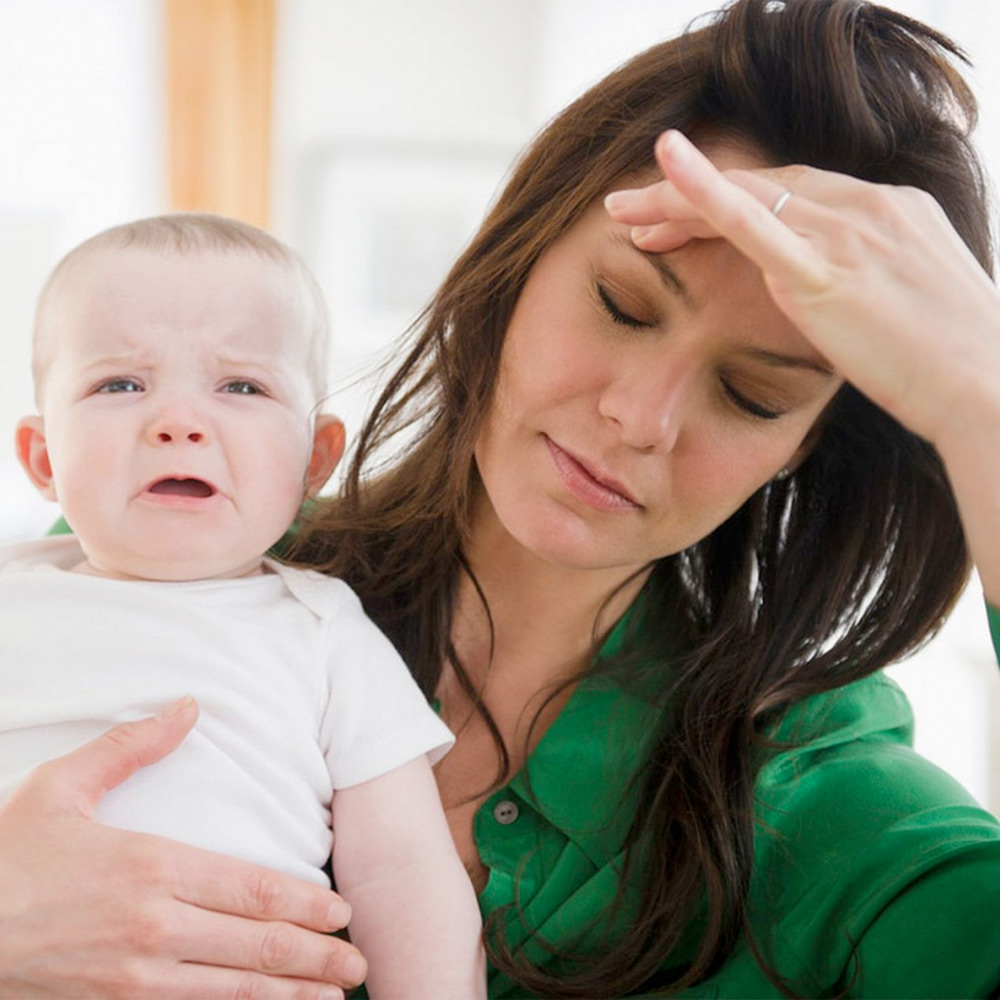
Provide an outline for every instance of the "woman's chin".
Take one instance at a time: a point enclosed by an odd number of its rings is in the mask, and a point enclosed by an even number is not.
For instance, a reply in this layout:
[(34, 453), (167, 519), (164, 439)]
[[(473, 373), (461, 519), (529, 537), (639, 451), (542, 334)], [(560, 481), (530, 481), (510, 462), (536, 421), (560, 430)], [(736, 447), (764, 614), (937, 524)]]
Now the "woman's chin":
[(537, 559), (551, 566), (575, 572), (597, 571), (614, 569), (633, 570), (647, 560), (630, 560), (627, 555), (628, 549), (610, 532), (595, 531), (593, 526), (577, 518), (564, 517), (557, 519), (537, 520), (512, 533), (521, 546)]

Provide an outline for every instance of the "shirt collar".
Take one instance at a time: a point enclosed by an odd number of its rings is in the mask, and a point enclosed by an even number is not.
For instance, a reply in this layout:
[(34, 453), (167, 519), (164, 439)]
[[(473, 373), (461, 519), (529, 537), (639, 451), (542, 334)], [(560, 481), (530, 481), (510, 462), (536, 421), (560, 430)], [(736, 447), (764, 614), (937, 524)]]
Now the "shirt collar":
[[(656, 735), (658, 710), (646, 700), (622, 688), (613, 678), (598, 675), (582, 678), (569, 700), (530, 755), (526, 766), (510, 781), (510, 787), (546, 821), (558, 829), (599, 867), (619, 853), (635, 814), (634, 798), (637, 792), (631, 779), (637, 774), (648, 753), (648, 743)], [(598, 657), (612, 656), (621, 649), (628, 621), (635, 611), (631, 609), (618, 623), (602, 647)]]

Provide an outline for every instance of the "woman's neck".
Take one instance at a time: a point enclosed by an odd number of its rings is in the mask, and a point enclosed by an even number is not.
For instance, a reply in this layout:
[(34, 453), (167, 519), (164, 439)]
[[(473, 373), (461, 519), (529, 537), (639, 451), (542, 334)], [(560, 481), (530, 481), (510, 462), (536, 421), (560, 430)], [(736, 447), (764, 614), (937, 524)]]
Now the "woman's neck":
[(637, 574), (630, 568), (586, 570), (554, 565), (541, 559), (520, 545), (501, 525), (488, 503), (482, 503), (477, 510), (465, 556), (489, 608), (489, 618), (473, 580), (465, 573), (459, 581), (454, 608), (452, 640), (472, 680), (478, 684), (486, 680), (485, 671), (489, 665), (492, 686), (503, 677), (504, 684), (513, 683), (523, 690), (556, 684), (578, 675), (592, 654), (594, 638), (606, 633), (634, 599), (648, 576), (648, 570)]
[(585, 572), (547, 564), (519, 545), (504, 529), (490, 509), (477, 509), (465, 554), (474, 579), (464, 572), (457, 583), (451, 637), (463, 674), (475, 693), (471, 696), (452, 663), (445, 663), (437, 690), (442, 717), (457, 735), (456, 745), (435, 770), (453, 834), (473, 881), (482, 888), (487, 874), (472, 838), (473, 816), (502, 770), (497, 735), (507, 756), (504, 777), (517, 773), (571, 696), (577, 678), (592, 656), (595, 637), (608, 630), (637, 594), (647, 574), (629, 576), (629, 571)]

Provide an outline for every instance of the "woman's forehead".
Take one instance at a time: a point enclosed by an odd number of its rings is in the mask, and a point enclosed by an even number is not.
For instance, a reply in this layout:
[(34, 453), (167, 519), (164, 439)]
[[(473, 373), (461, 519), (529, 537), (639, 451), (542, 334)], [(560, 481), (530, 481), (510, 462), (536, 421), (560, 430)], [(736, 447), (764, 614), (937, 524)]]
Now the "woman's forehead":
[(595, 274), (621, 279), (631, 275), (635, 280), (644, 281), (647, 273), (655, 279), (654, 290), (662, 286), (668, 299), (675, 300), (678, 313), (698, 314), (727, 329), (727, 339), (808, 359), (817, 366), (828, 367), (826, 361), (775, 303), (757, 266), (732, 245), (721, 239), (694, 239), (676, 249), (663, 254), (651, 254), (636, 247), (629, 236), (631, 228), (610, 218), (599, 199), (587, 209), (582, 218), (557, 241), (560, 257), (569, 267), (581, 269), (589, 278)]

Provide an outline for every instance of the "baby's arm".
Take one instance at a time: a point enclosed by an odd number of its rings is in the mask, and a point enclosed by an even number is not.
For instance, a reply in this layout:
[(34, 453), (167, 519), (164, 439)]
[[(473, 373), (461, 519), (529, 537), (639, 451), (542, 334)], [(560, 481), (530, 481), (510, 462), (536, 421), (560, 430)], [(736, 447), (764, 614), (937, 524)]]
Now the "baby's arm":
[(373, 780), (335, 791), (333, 802), (333, 867), (338, 891), (351, 904), (350, 938), (368, 960), (367, 990), (372, 1000), (394, 998), (446, 1000), (473, 1000), (485, 997), (485, 962), (481, 940), (481, 919), (474, 890), (455, 849), (429, 762), (422, 756)]

